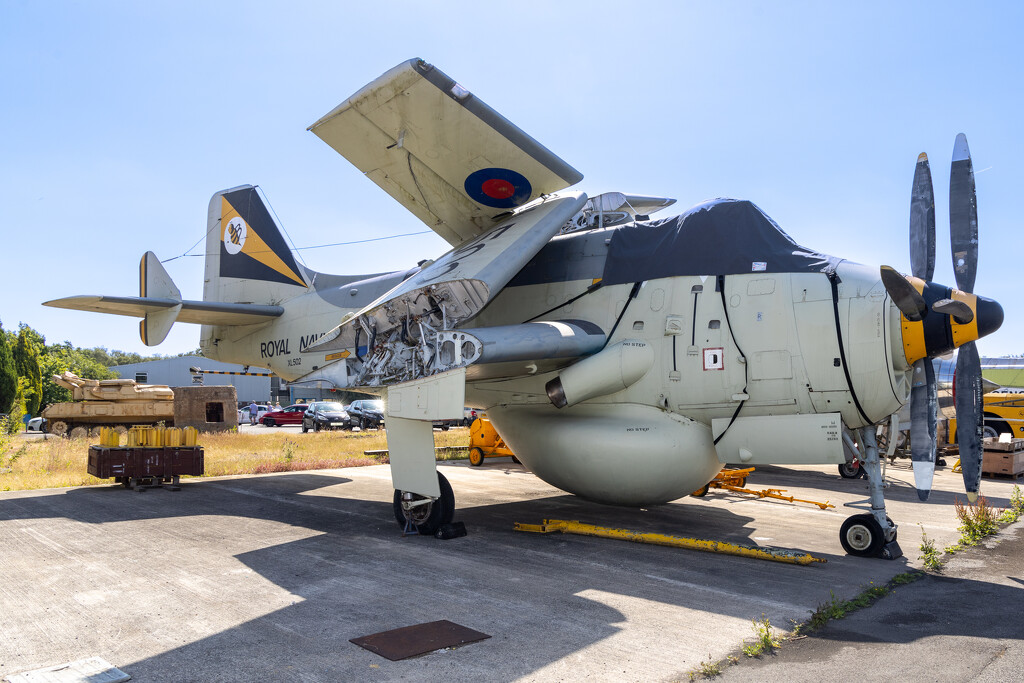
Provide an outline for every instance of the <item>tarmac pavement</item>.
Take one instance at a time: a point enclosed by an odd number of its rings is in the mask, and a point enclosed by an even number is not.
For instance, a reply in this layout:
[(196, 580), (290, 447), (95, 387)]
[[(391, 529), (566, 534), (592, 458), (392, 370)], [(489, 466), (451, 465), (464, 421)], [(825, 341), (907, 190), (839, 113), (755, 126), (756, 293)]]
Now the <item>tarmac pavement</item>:
[[(748, 486), (783, 488), (798, 498), (832, 501), (837, 509), (752, 499), (720, 491), (643, 511), (596, 505), (553, 489), (503, 457), (473, 469), (462, 463), (439, 465), (456, 492), (456, 519), (466, 522), (469, 536), (448, 541), (401, 535), (392, 515), (390, 471), (384, 466), (266, 475), (186, 480), (180, 492), (102, 487), (0, 493), (0, 676), (101, 655), (138, 681), (365, 680), (683, 680), (704, 661), (722, 660), (754, 636), (751, 621), (764, 615), (784, 629), (833, 597), (845, 599), (920, 564), (917, 558), (921, 526), (940, 548), (958, 539), (952, 503), (963, 484), (959, 476), (940, 469), (931, 501), (917, 504), (908, 466), (889, 467), (888, 512), (899, 525), (905, 557), (894, 561), (846, 557), (838, 542), (839, 524), (853, 512), (842, 505), (867, 497), (864, 480), (841, 480), (833, 467), (759, 467)], [(1012, 528), (990, 552), (957, 556), (944, 576), (922, 580), (759, 663), (744, 662), (727, 670), (725, 676), (817, 680), (845, 679), (968, 680), (982, 672), (992, 680), (1020, 660), (1019, 606), (1021, 542)], [(569, 519), (632, 529), (804, 550), (829, 561), (807, 567), (587, 537), (513, 532), (515, 521), (536, 523), (546, 518)], [(352, 638), (443, 618), (491, 635), (491, 639), (394, 663), (348, 642)], [(983, 491), (995, 506), (1007, 506), (1013, 482), (984, 480)], [(900, 612), (905, 596), (921, 596)], [(956, 645), (973, 643), (970, 656)], [(951, 650), (961, 663), (949, 668)]]
[(787, 642), (774, 654), (727, 668), (721, 682), (784, 680), (791, 682), (846, 682), (854, 675), (858, 681), (944, 681), (1010, 682), (1024, 679), (1024, 538), (1019, 521), (979, 547), (953, 556), (940, 574), (928, 574), (924, 579), (901, 587), (871, 607), (832, 622), (807, 637)]

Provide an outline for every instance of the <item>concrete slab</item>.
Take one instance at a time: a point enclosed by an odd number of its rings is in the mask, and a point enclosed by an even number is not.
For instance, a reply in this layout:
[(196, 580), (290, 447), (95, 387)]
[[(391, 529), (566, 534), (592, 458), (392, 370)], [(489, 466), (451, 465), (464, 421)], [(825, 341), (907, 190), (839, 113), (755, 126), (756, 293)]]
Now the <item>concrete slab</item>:
[[(719, 492), (642, 511), (601, 506), (558, 492), (504, 458), (488, 460), (482, 468), (441, 464), (457, 495), (457, 519), (465, 521), (470, 535), (450, 541), (401, 536), (392, 515), (390, 473), (386, 466), (187, 481), (180, 492), (156, 490), (139, 493), (111, 487), (0, 493), (0, 676), (90, 656), (101, 656), (140, 681), (175, 680), (249, 681), (257, 678), (311, 680), (516, 680), (652, 680), (681, 678), (703, 660), (723, 658), (753, 634), (751, 620), (764, 614), (778, 627), (803, 619), (832, 595), (845, 599), (916, 565), (922, 527), (941, 547), (958, 538), (953, 502), (961, 477), (940, 469), (931, 501), (917, 504), (908, 466), (890, 468), (889, 514), (900, 526), (905, 558), (890, 562), (847, 557), (840, 548), (837, 529), (850, 510), (841, 505), (867, 497), (864, 480), (841, 480), (833, 467), (760, 468), (748, 485), (785, 488), (796, 497), (831, 500), (839, 509), (747, 499)], [(537, 522), (545, 518), (570, 519), (642, 530), (800, 549), (828, 559), (828, 563), (804, 567), (585, 537), (524, 535), (511, 529), (515, 521)], [(494, 636), (490, 640), (392, 663), (348, 642), (349, 638), (444, 618)], [(983, 491), (997, 507), (1007, 505), (1013, 482), (984, 480)]]

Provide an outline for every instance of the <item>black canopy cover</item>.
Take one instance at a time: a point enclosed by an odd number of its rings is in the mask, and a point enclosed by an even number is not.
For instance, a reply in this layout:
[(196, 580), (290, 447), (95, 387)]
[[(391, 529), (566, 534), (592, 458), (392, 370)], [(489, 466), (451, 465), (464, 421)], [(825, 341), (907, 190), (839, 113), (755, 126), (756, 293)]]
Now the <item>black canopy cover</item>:
[(777, 224), (749, 200), (716, 199), (698, 205), (681, 215), (661, 220), (640, 222), (617, 229), (612, 236), (602, 279), (603, 284), (610, 285), (675, 276), (698, 275), (721, 275), (758, 272), (774, 273), (803, 272), (832, 273), (841, 259), (822, 254), (798, 245)]

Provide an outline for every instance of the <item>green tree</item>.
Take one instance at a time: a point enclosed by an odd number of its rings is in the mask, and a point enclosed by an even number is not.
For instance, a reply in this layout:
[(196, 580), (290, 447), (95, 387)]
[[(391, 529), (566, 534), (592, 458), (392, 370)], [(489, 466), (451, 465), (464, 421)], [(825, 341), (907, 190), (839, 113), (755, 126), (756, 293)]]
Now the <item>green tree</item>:
[(72, 346), (68, 340), (61, 344), (55, 344), (46, 346), (40, 362), (43, 379), (42, 402), (43, 407), (56, 403), (72, 400), (71, 392), (52, 381), (52, 376), (69, 371), (82, 378), (101, 379), (111, 379), (119, 376), (81, 349)]
[(0, 413), (8, 413), (11, 409), (18, 392), (17, 374), (8, 334), (2, 327), (0, 322)]
[(36, 415), (39, 409), (42, 398), (42, 380), (39, 359), (39, 352), (27, 325), (21, 325), (13, 353), (15, 368), (18, 377), (25, 380), (25, 386), (23, 390), (24, 408), (29, 415)]

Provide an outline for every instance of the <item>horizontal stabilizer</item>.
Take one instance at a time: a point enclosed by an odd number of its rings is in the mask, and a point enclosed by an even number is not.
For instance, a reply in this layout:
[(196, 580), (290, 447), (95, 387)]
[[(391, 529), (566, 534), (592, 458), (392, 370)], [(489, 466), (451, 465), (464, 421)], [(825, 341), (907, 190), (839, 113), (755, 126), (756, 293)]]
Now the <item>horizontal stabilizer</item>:
[(210, 325), (249, 325), (267, 322), (282, 315), (285, 310), (280, 306), (180, 300), (165, 298), (97, 296), (84, 295), (62, 298), (42, 303), (51, 307), (144, 318), (149, 314), (160, 313), (181, 305), (176, 322)]
[(487, 231), (503, 219), (504, 213), (581, 181), (583, 175), (439, 70), (421, 60), (414, 59), (398, 65), (350, 97), (308, 128), (454, 247)]

